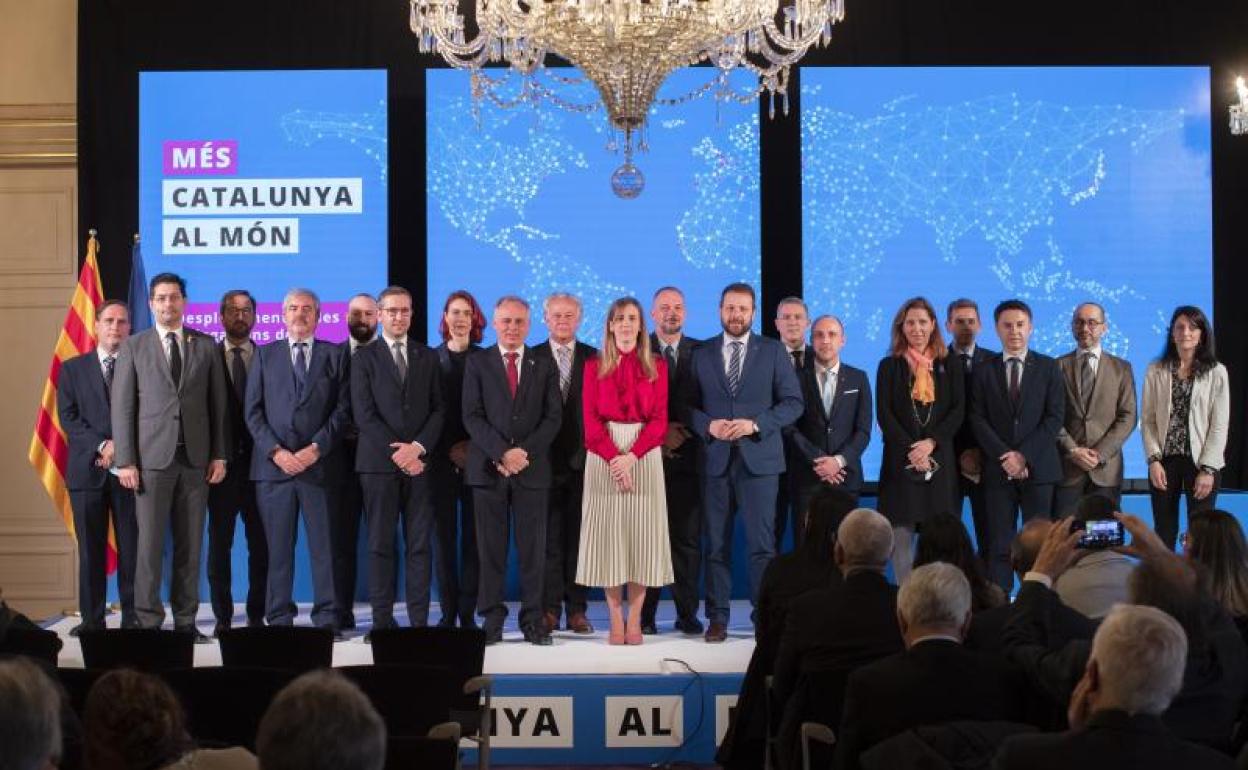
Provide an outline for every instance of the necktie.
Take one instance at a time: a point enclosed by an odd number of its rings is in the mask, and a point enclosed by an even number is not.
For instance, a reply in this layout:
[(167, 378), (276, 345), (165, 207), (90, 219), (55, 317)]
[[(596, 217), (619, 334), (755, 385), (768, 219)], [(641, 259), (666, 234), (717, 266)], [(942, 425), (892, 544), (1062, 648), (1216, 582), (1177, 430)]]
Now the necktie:
[(972, 358), (969, 354), (963, 353), (961, 355), (961, 359), (964, 366), (964, 371), (966, 375), (970, 375), (972, 371)]
[(301, 397), (302, 395), (307, 376), (307, 371), (306, 342), (298, 342), (294, 344), (295, 350), (294, 372), (295, 376), (297, 395)]
[(402, 342), (394, 342), (392, 346), (395, 363), (401, 384), (405, 384), (408, 371), (408, 367)]
[(1081, 355), (1080, 378), (1079, 390), (1081, 399), (1086, 410), (1090, 402), (1095, 380), (1095, 376), (1091, 364), (1093, 357), (1092, 353), (1085, 353)]
[(171, 377), (176, 389), (180, 385), (180, 380), (182, 373), (183, 364), (177, 336), (173, 331), (167, 333), (166, 338), (169, 344), (169, 360)]
[(506, 361), (506, 372), (509, 390), (512, 397), (515, 397), (518, 387), (518, 370), (517, 365), (518, 353), (514, 352), (507, 352), (503, 354)]
[(1010, 358), (1008, 362), (1009, 364), (1009, 397), (1013, 405), (1017, 405), (1020, 397), (1020, 377), (1021, 363), (1018, 358)]
[(559, 374), (559, 382), (562, 399), (566, 401), (568, 395), (571, 378), (571, 355), (567, 348), (559, 345), (556, 349), (558, 362)]
[(730, 392), (734, 397), (737, 393), (740, 382), (741, 366), (741, 352), (744, 344), (738, 340), (731, 342), (731, 351), (727, 375)]
[(106, 391), (106, 395), (111, 401), (111, 386), (113, 381), (115, 369), (115, 356), (110, 355), (105, 357), (103, 374)]
[(833, 368), (826, 368), (823, 373), (823, 381), (821, 389), (821, 394), (824, 412), (829, 415), (834, 396), (835, 386), (835, 372)]
[(246, 369), (243, 357), (243, 350), (239, 347), (235, 347), (231, 349), (232, 356), (230, 377), (231, 376), (233, 390), (237, 398), (240, 403), (245, 400), (246, 379), (247, 375)]
[(672, 345), (668, 345), (663, 352), (667, 362), (669, 385), (675, 378), (678, 359), (677, 356), (676, 347)]
[(794, 367), (800, 370), (803, 366), (804, 351), (799, 349), (790, 351)]

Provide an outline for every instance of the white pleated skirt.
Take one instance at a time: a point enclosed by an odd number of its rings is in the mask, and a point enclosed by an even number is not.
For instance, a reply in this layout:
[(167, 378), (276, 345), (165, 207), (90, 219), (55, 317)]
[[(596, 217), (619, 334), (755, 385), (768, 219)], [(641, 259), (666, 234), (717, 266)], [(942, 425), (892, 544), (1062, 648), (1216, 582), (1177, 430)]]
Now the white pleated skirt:
[[(592, 452), (587, 453), (583, 491), (582, 516), (576, 583), (586, 586), (613, 587), (632, 582), (651, 587), (666, 586), (674, 581), (668, 530), (663, 468), (660, 447), (655, 447), (639, 460), (633, 468), (634, 489), (629, 492), (620, 492), (612, 479), (608, 463)], [(625, 449), (631, 447), (643, 427), (643, 423), (624, 423), (608, 422), (607, 427), (615, 445)]]

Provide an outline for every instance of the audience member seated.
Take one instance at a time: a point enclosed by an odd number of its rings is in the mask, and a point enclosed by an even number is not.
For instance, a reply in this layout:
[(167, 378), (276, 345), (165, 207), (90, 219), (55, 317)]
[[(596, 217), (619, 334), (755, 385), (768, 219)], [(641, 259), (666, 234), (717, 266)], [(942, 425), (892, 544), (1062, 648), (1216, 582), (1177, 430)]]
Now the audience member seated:
[(921, 525), (913, 563), (915, 567), (938, 562), (952, 564), (961, 570), (971, 586), (972, 598), (972, 612), (977, 613), (1008, 604), (1008, 597), (1003, 589), (986, 578), (983, 573), (983, 566), (961, 521), (951, 515), (942, 513), (928, 518)]
[(260, 723), (257, 738), (257, 752), (262, 770), (383, 770), (386, 753), (386, 730), (382, 718), (360, 688), (333, 670), (320, 670), (301, 675), (277, 695)]
[[(971, 625), (964, 643), (967, 648), (988, 652), (1000, 652), (1002, 648), (1002, 632), (1007, 619), (1012, 611), (1009, 603), (996, 608), (973, 614)], [(1017, 534), (1011, 544), (1010, 555), (1012, 570), (1020, 582), (1030, 570), (1053, 523), (1049, 520), (1037, 518), (1027, 522)], [(1091, 639), (1096, 629), (1096, 623), (1057, 599), (1053, 604), (1052, 641), (1056, 647), (1075, 639)]]
[(88, 694), (84, 711), (85, 755), (86, 766), (92, 770), (183, 770), (254, 770), (257, 766), (255, 757), (245, 749), (237, 747), (224, 749), (197, 749), (186, 728), (185, 714), (175, 694), (165, 682), (154, 675), (127, 669), (116, 669), (101, 676)]
[(1195, 567), (1203, 589), (1231, 616), (1243, 636), (1248, 640), (1248, 548), (1243, 531), (1238, 522), (1231, 514), (1220, 510), (1211, 510), (1193, 514), (1189, 521), (1188, 530), (1180, 539), (1184, 554)]
[[(1056, 580), (1055, 591), (1062, 602), (1086, 616), (1098, 620), (1106, 615), (1114, 605), (1127, 602), (1127, 580), (1135, 566), (1135, 561), (1123, 554), (1110, 550), (1081, 550), (1077, 552), (1074, 563)], [(1111, 498), (1094, 493), (1080, 499), (1074, 518), (1081, 521), (1112, 518), (1116, 505)]]
[(725, 768), (755, 768), (762, 766), (766, 729), (764, 693), (766, 677), (771, 674), (790, 606), (795, 598), (811, 590), (830, 588), (842, 582), (834, 557), (837, 528), (848, 512), (854, 508), (856, 496), (837, 488), (824, 486), (812, 497), (802, 520), (803, 531), (797, 550), (774, 557), (764, 572), (761, 583), (756, 627), (756, 642), (729, 729), (716, 755), (716, 761)]
[[(1171, 552), (1152, 530), (1135, 516), (1120, 513), (1114, 514), (1131, 536), (1131, 545), (1120, 550), (1141, 560), (1128, 581), (1129, 603), (1156, 607), (1171, 616), (1182, 626), (1188, 640), (1186, 665), (1182, 688), (1161, 718), (1177, 737), (1225, 751), (1232, 750), (1232, 733), (1248, 690), (1248, 650), (1229, 616), (1214, 601), (1200, 593), (1194, 568)], [(1073, 641), (1061, 646), (1053, 644), (1050, 626), (1056, 595), (1049, 587), (1074, 560), (1079, 532), (1069, 532), (1070, 519), (1062, 519), (1050, 531), (1032, 570), (1026, 576), (1003, 634), (1007, 656), (1022, 667), (1035, 688), (1045, 693), (1056, 704), (1068, 703), (1086, 667), (1092, 647), (1088, 641)]]
[(885, 517), (871, 509), (856, 509), (845, 517), (838, 529), (833, 557), (842, 576), (841, 585), (806, 593), (792, 601), (775, 664), (772, 718), (779, 721), (777, 747), (781, 767), (794, 766), (801, 722), (814, 721), (834, 727), (839, 723), (844, 689), (849, 673), (860, 666), (904, 649), (896, 617), (896, 587), (889, 584), (884, 573), (893, 549), (893, 528)]
[(938, 561), (915, 569), (898, 593), (897, 616), (907, 650), (862, 667), (849, 676), (840, 728), (837, 733), (836, 756), (837, 768), (858, 768), (860, 754), (879, 742), (911, 728), (963, 720), (1023, 722), (1027, 717), (1028, 690), (1021, 673), (998, 656), (963, 649), (962, 642), (971, 620), (971, 586), (960, 568)]
[(1187, 637), (1179, 622), (1155, 607), (1122, 604), (1112, 610), (1096, 632), (1082, 676), (1072, 695), (1067, 712), (1071, 730), (1058, 734), (1014, 736), (1004, 742), (995, 760), (994, 770), (1116, 770), (1175, 770), (1193, 768), (1212, 770), (1235, 768), (1231, 758), (1207, 747), (1181, 740), (1168, 729), (1162, 717), (1182, 688), (1189, 659)]
[(53, 681), (36, 663), (19, 658), (0, 662), (0, 768), (19, 770), (51, 770), (60, 766), (62, 750), (61, 696)]

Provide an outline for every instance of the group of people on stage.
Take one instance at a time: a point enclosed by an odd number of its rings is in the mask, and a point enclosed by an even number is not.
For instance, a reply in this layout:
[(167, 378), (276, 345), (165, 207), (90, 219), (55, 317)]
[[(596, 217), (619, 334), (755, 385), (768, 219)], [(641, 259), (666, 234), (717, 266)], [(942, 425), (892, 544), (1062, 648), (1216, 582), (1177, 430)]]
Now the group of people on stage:
[[(442, 625), (483, 626), (489, 642), (501, 640), (508, 550), (514, 528), (521, 587), (520, 629), (531, 644), (550, 645), (552, 630), (593, 633), (585, 608), (588, 587), (605, 588), (612, 644), (637, 644), (653, 632), (661, 587), (670, 585), (680, 632), (723, 642), (729, 622), (734, 514), (745, 519), (751, 602), (793, 516), (794, 540), (803, 538), (800, 515), (821, 488), (837, 488), (856, 498), (863, 485), (862, 453), (870, 441), (874, 402), (866, 373), (840, 360), (847, 332), (835, 315), (811, 316), (801, 298), (784, 298), (775, 313), (779, 340), (751, 333), (758, 303), (752, 286), (735, 282), (722, 290), (719, 310), (723, 334), (699, 343), (684, 334), (686, 308), (680, 288), (660, 287), (647, 310), (633, 297), (615, 300), (604, 319), (601, 351), (578, 340), (582, 303), (573, 294), (552, 293), (541, 307), (550, 339), (530, 347), (531, 307), (522, 297), (504, 296), (491, 310), (497, 345), (481, 348), (487, 317), (471, 293), (456, 290), (443, 305), (438, 348), (412, 338), (413, 296), (400, 286), (350, 299), (347, 340), (341, 345), (316, 338), (321, 305), (314, 291), (292, 288), (282, 302), (285, 335), (264, 347), (252, 342), (256, 300), (242, 289), (221, 297), (222, 342), (183, 325), (187, 286), (180, 276), (163, 272), (149, 282), (154, 328), (130, 337), (127, 306), (110, 300), (97, 309), (97, 348), (63, 365), (57, 411), (69, 440), (67, 478), (79, 541), (81, 630), (104, 626), (105, 554), (110, 519), (117, 538), (122, 626), (160, 627), (166, 616), (160, 593), (165, 537), (174, 539), (170, 599), (175, 627), (195, 634), (201, 547), (207, 517), (208, 575), (217, 634), (232, 623), (230, 556), (237, 517), (244, 519), (248, 556), (247, 624), (292, 625), (296, 526), (301, 513), (312, 559), (313, 623), (341, 633), (352, 628), (360, 524), (367, 530), (367, 582), (373, 629), (395, 626), (396, 552), (403, 559), (407, 616), (412, 626), (429, 623), (431, 577), (436, 573)], [(910, 573), (915, 529), (934, 514), (958, 514), (969, 496), (980, 553), (992, 580), (1008, 591), (1013, 581), (1008, 551), (1018, 519), (1066, 514), (1084, 494), (1120, 495), (1123, 445), (1138, 421), (1131, 365), (1104, 351), (1105, 309), (1090, 301), (1074, 309), (1074, 351), (1056, 360), (1030, 350), (1031, 310), (1020, 300), (1003, 301), (992, 313), (1002, 353), (979, 347), (980, 313), (971, 299), (950, 303), (942, 332), (933, 304), (921, 297), (905, 301), (892, 322), (888, 352), (877, 369), (874, 415), (884, 435), (878, 506), (896, 532), (893, 565), (900, 582)], [(1216, 361), (1212, 327), (1199, 308), (1176, 309), (1163, 355), (1146, 372), (1141, 418), (1157, 530), (1171, 548), (1177, 536), (1178, 500), (1186, 493), (1190, 511), (1213, 507), (1222, 466), (1229, 411), (1226, 369)], [(705, 629), (696, 613), (705, 555)]]

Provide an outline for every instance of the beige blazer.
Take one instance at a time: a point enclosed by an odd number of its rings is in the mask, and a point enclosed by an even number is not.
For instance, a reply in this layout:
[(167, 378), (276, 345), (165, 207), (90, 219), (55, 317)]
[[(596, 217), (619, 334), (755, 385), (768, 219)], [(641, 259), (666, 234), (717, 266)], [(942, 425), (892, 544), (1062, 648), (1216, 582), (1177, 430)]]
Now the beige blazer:
[[(1063, 426), (1058, 435), (1058, 441), (1062, 456), (1064, 486), (1072, 486), (1089, 477), (1099, 487), (1118, 487), (1123, 479), (1122, 445), (1134, 430), (1137, 420), (1137, 405), (1133, 371), (1129, 362), (1107, 353), (1102, 349), (1097, 366), (1092, 395), (1086, 410), (1079, 393), (1079, 363), (1077, 350), (1057, 358), (1064, 380), (1067, 399)], [(1084, 471), (1069, 459), (1069, 453), (1078, 446), (1094, 449), (1102, 459), (1102, 465), (1089, 472)]]
[[(1188, 427), (1193, 461), (1197, 467), (1206, 466), (1221, 470), (1225, 464), (1224, 456), (1229, 420), (1230, 397), (1227, 369), (1218, 363), (1213, 369), (1197, 378), (1193, 384)], [(1157, 361), (1148, 366), (1144, 385), (1141, 418), (1142, 438), (1146, 457), (1161, 453), (1169, 423), (1171, 406), (1171, 377), (1168, 365)]]

